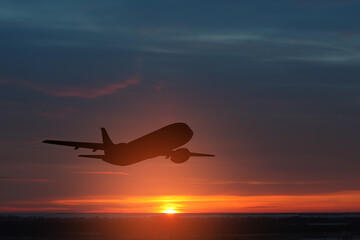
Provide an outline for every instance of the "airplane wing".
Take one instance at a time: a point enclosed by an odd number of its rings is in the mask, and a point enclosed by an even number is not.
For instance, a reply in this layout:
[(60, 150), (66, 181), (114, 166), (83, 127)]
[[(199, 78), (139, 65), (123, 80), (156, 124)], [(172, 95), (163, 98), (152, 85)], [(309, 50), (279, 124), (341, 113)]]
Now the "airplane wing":
[(84, 148), (93, 149), (93, 151), (100, 150), (104, 150), (104, 144), (102, 143), (98, 143), (80, 142), (65, 141), (53, 140), (46, 140), (42, 142), (44, 143), (53, 144), (59, 145), (68, 146), (74, 147), (75, 150), (79, 148)]
[(190, 156), (198, 156), (209, 157), (213, 157), (216, 155), (210, 154), (198, 153), (190, 152)]

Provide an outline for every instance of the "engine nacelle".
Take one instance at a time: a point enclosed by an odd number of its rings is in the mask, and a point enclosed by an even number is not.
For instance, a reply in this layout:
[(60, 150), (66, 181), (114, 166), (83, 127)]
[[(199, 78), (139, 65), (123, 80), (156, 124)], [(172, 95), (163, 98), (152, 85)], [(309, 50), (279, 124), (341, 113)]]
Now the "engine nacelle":
[(172, 152), (171, 157), (171, 161), (173, 161), (175, 163), (182, 163), (186, 161), (190, 158), (190, 151), (188, 149), (184, 148), (180, 148)]

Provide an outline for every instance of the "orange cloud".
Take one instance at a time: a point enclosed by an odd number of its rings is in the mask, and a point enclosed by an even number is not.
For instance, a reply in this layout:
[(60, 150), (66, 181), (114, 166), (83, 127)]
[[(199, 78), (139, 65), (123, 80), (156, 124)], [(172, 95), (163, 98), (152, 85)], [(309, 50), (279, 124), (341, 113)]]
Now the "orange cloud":
[(123, 172), (71, 172), (69, 173), (76, 174), (98, 174), (113, 175), (129, 175), (129, 173)]
[(332, 194), (287, 196), (288, 195), (260, 196), (219, 195), (197, 196), (190, 195), (162, 196), (129, 196), (107, 197), (98, 197), (67, 199), (61, 199), (45, 201), (23, 202), (9, 202), (7, 207), (12, 207), (22, 209), (26, 209), (30, 204), (30, 207), (36, 204), (40, 205), (44, 208), (52, 208), (67, 209), (68, 212), (75, 212), (134, 213), (138, 212), (145, 213), (160, 213), (167, 209), (171, 209), (178, 212), (189, 213), (206, 213), (227, 212), (250, 213), (275, 213), (298, 212), (355, 212), (360, 211), (360, 191), (350, 191), (348, 192), (341, 192)]
[(1, 80), (0, 84), (10, 85), (15, 86), (27, 88), (33, 90), (44, 93), (48, 95), (62, 97), (70, 97), (87, 98), (92, 99), (97, 98), (101, 96), (114, 94), (118, 89), (125, 88), (131, 85), (136, 85), (140, 83), (141, 79), (141, 75), (136, 75), (131, 77), (120, 83), (115, 83), (99, 88), (77, 87), (59, 87), (56, 89), (52, 89), (32, 83), (26, 82), (17, 82), (11, 81), (13, 82)]
[(340, 181), (246, 181), (226, 180), (217, 180), (197, 179), (187, 179), (193, 184), (202, 184), (207, 185), (205, 184), (214, 185), (221, 185), (238, 184), (259, 185), (306, 185), (323, 184), (339, 182)]
[(41, 208), (43, 207), (38, 208), (26, 207), (22, 208), (16, 207), (0, 207), (0, 212), (5, 213), (10, 212), (8, 213), (17, 212), (52, 212), (65, 211), (69, 209), (63, 208), (52, 208), (47, 207)]

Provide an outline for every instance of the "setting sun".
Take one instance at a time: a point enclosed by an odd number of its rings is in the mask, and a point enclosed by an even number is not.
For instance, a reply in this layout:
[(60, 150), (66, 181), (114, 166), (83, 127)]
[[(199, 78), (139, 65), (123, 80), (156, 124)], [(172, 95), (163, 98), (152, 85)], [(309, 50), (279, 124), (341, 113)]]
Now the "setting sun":
[(170, 214), (172, 214), (179, 213), (179, 212), (173, 209), (168, 209), (164, 211), (163, 212), (163, 213)]

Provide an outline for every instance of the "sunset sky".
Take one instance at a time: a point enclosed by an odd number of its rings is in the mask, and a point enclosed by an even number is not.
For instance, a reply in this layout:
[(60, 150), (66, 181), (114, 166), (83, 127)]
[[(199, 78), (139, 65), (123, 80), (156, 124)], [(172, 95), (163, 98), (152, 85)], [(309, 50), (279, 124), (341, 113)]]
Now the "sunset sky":
[[(342, 0), (256, 0), (234, 1), (200, 0), (196, 1), (180, 0), (151, 1), (147, 0), (103, 1), (82, 0), (62, 1), (23, 1), (1, 0), (0, 8), (0, 212), (162, 212), (169, 210), (182, 212), (360, 212), (360, 1)], [(167, 159), (160, 157), (125, 167), (116, 166), (94, 159), (78, 158), (77, 154), (92, 154), (90, 150), (42, 144), (43, 139), (56, 139), (95, 142), (101, 142), (100, 127), (105, 127), (114, 142), (127, 142), (173, 122), (186, 122), (194, 132), (192, 140), (184, 146), (195, 152), (214, 153), (215, 158), (193, 158), (182, 164), (176, 164)]]

